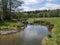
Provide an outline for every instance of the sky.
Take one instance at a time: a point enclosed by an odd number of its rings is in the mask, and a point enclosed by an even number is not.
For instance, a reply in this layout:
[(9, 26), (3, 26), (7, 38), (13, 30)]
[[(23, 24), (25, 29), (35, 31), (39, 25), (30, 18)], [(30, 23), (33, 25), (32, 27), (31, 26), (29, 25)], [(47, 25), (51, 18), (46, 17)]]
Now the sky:
[(60, 9), (60, 0), (23, 0), (24, 2), (24, 4), (22, 4), (22, 7), (17, 7), (19, 8), (23, 8), (24, 10), (22, 11), (28, 11), (41, 10), (47, 10), (45, 9), (49, 10), (56, 9)]

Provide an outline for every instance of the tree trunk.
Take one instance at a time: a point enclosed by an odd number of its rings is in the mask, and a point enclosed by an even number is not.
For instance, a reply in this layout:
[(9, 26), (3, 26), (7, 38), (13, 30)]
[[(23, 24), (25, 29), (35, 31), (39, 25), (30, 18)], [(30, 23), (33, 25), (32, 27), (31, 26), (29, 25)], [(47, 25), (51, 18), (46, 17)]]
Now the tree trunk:
[(5, 20), (7, 15), (7, 0), (2, 0), (2, 9), (3, 13), (2, 20)]
[(3, 10), (2, 20), (9, 20), (10, 19), (10, 15), (7, 7), (8, 1), (9, 0), (2, 0), (2, 12)]

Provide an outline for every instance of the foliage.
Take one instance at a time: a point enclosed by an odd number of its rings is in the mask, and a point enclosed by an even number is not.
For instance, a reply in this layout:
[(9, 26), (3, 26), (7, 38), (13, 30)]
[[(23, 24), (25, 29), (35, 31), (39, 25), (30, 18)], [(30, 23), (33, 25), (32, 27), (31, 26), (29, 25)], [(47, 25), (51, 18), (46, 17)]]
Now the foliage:
[(42, 10), (32, 11), (24, 12), (22, 13), (27, 13), (28, 14), (29, 18), (36, 17), (34, 18), (46, 17), (60, 17), (60, 9), (55, 9), (57, 10)]
[(10, 22), (6, 21), (0, 21), (0, 29), (8, 28), (12, 28), (16, 27), (18, 23), (15, 21), (8, 21)]
[(1, 18), (2, 16), (1, 20), (10, 20), (12, 15), (12, 11), (13, 13), (19, 5), (20, 7), (23, 2), (22, 1), (14, 0), (0, 0), (1, 4), (0, 2), (0, 10), (2, 13)]

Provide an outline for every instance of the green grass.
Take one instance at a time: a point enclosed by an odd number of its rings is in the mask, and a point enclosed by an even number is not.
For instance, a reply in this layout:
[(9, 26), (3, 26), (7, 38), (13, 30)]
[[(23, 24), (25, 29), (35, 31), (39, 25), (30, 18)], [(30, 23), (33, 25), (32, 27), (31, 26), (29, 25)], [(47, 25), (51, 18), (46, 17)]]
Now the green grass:
[(60, 18), (29, 18), (28, 20), (29, 22), (33, 22), (35, 20), (41, 20), (48, 21), (54, 24), (54, 31), (52, 35), (52, 38), (49, 38), (49, 39), (46, 43), (45, 45), (60, 45)]
[(3, 21), (5, 22), (0, 22), (0, 27), (1, 29), (8, 28), (12, 28), (16, 26), (17, 24), (17, 22), (9, 21)]

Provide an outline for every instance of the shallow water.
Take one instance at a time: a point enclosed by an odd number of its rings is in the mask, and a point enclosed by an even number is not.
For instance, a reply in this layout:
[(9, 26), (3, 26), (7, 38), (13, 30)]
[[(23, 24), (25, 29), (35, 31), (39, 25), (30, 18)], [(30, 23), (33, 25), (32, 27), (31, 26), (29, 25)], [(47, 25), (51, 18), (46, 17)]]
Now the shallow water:
[(36, 25), (27, 25), (27, 27), (23, 30), (22, 31), (15, 34), (5, 35), (0, 35), (0, 45), (41, 45), (42, 39), (49, 34), (48, 28), (44, 26)]

